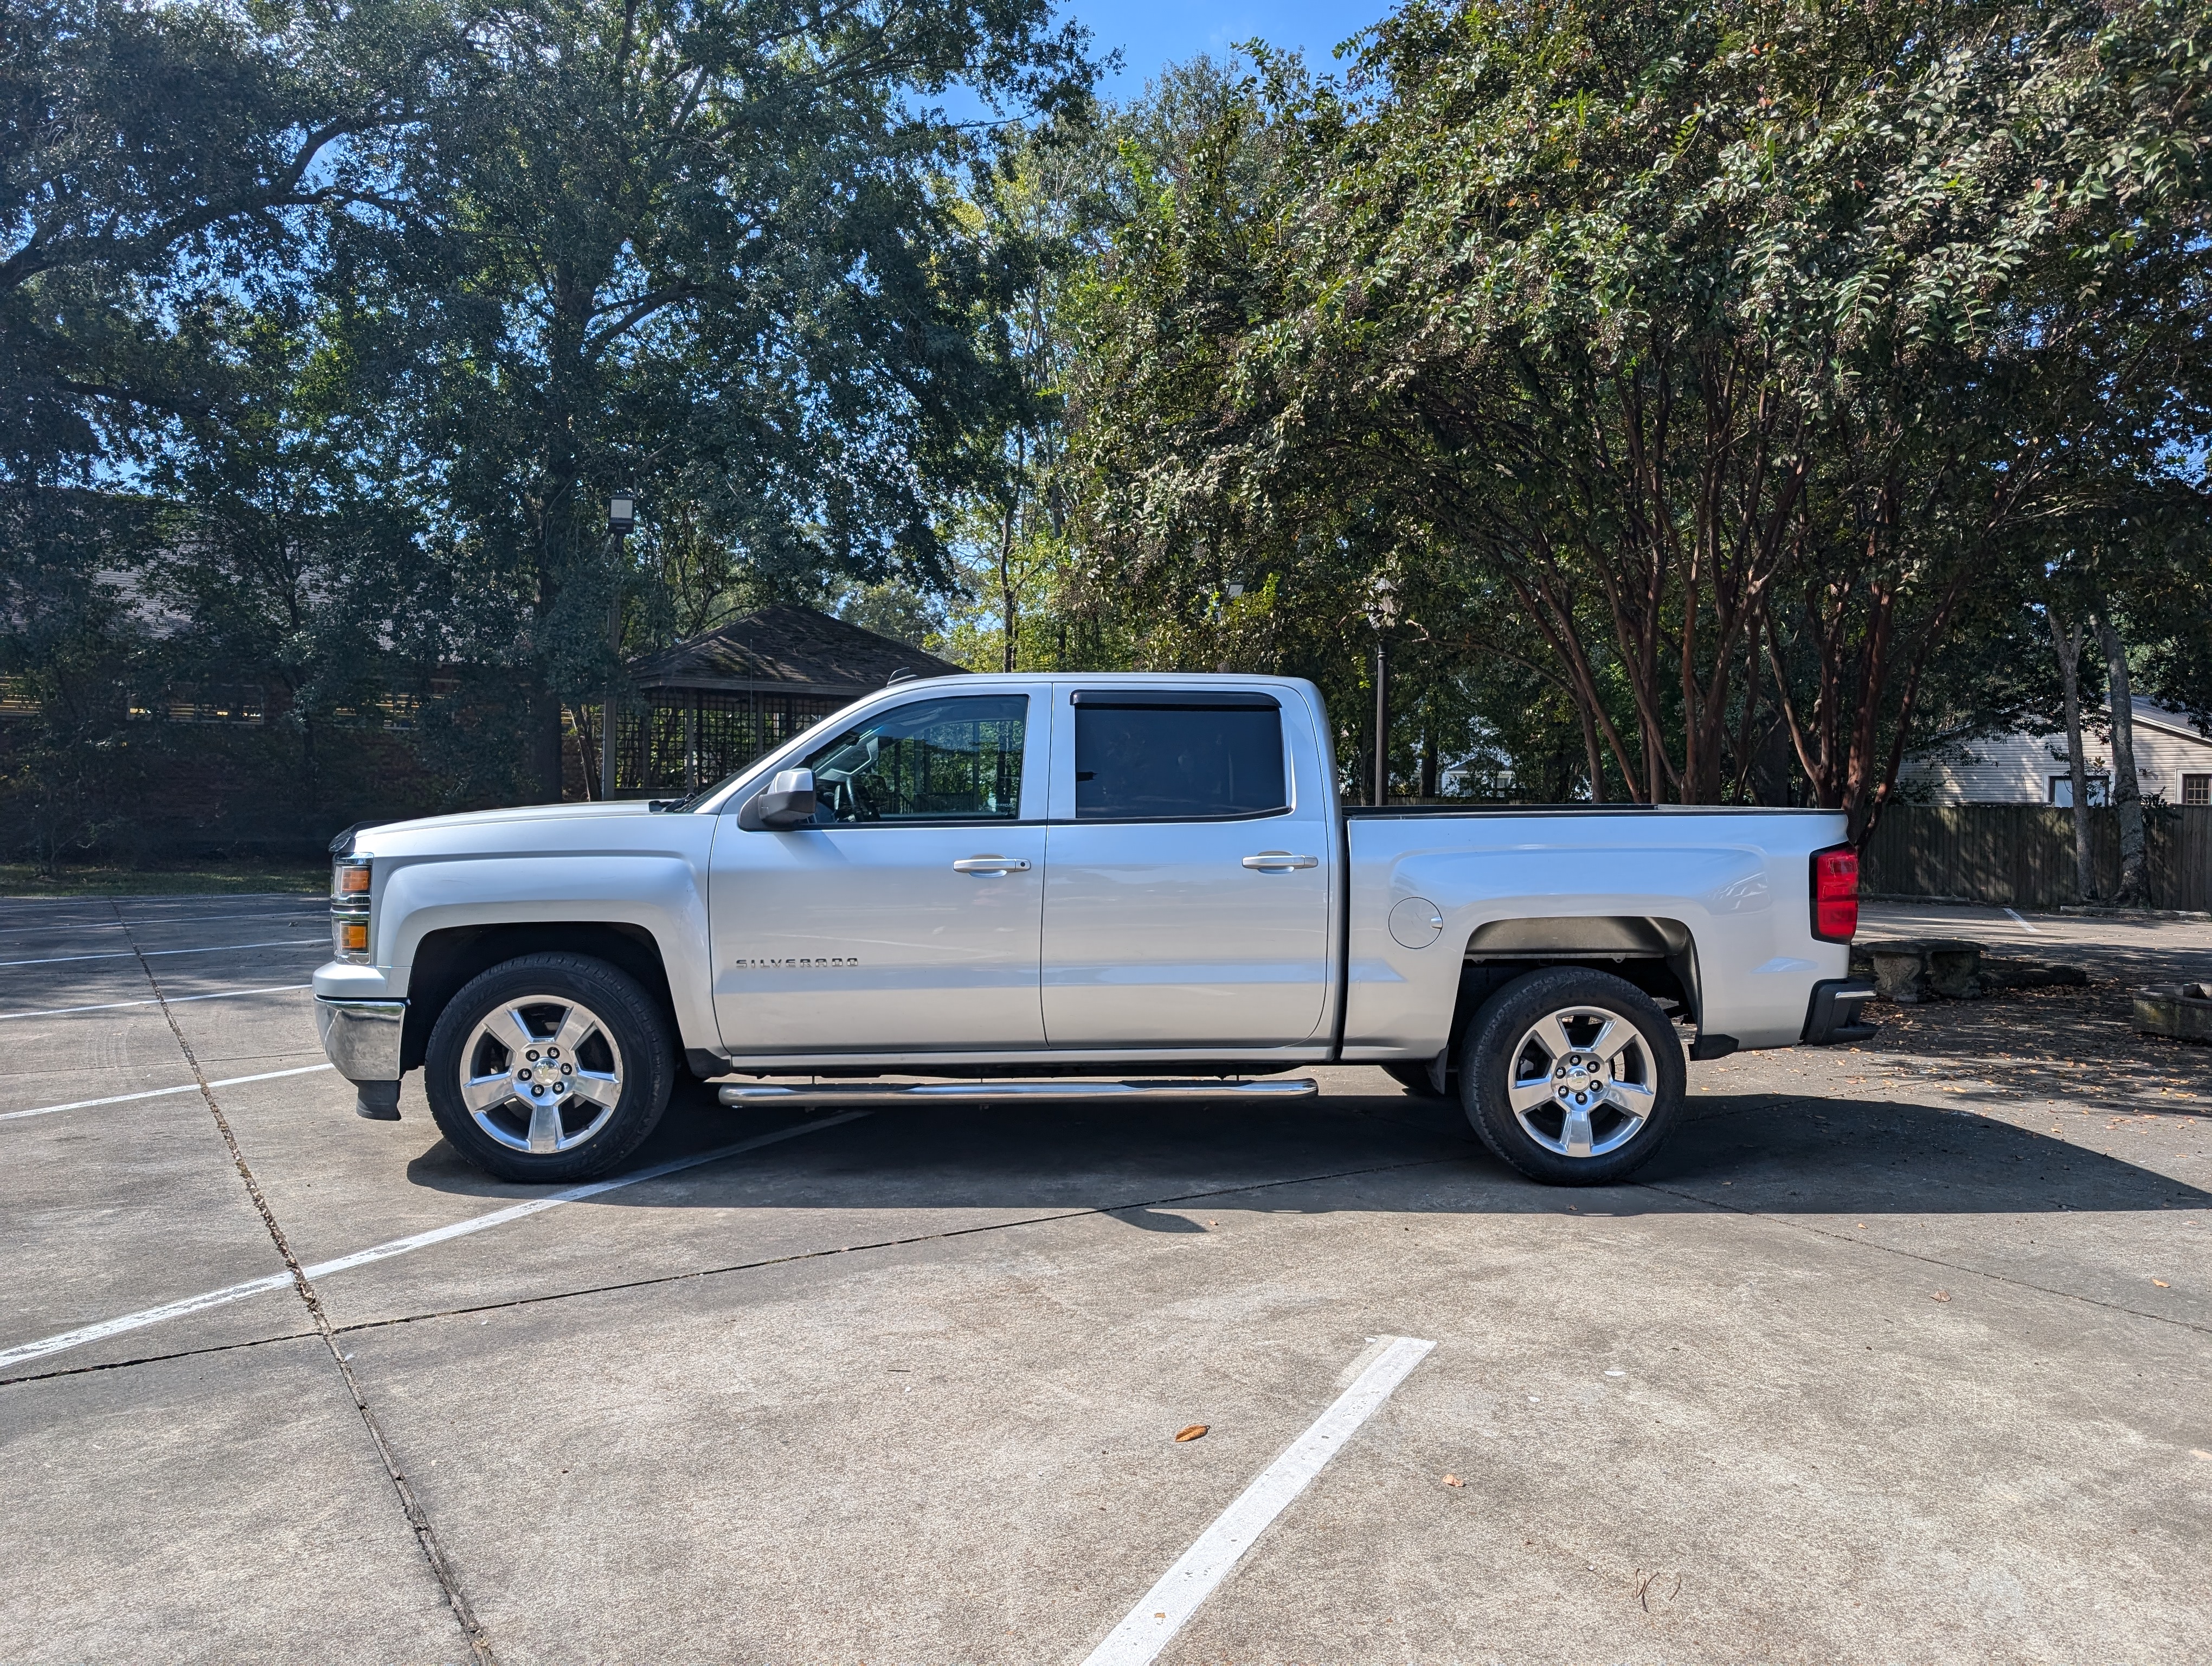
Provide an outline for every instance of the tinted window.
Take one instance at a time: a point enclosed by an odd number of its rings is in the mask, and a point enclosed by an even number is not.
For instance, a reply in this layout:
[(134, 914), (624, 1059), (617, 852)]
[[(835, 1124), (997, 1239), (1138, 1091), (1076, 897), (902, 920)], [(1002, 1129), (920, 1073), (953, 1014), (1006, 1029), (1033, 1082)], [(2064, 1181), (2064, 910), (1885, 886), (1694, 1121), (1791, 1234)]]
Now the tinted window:
[(1221, 816), (1262, 813), (1287, 807), (1280, 714), (1273, 703), (1202, 708), (1112, 703), (1096, 695), (1087, 702), (1079, 694), (1075, 708), (1076, 814), (1079, 819)]
[(902, 706), (846, 730), (805, 759), (816, 779), (817, 824), (942, 819), (1013, 818), (1018, 817), (1026, 696), (949, 697)]

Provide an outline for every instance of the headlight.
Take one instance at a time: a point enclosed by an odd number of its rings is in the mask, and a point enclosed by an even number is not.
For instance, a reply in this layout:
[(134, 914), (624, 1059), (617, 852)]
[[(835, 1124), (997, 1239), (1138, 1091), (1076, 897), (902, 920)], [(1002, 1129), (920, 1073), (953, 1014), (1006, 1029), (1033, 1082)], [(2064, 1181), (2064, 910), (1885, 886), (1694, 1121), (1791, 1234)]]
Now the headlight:
[(373, 873), (369, 857), (349, 856), (338, 859), (333, 865), (331, 897), (333, 950), (337, 960), (364, 963), (370, 959), (370, 918)]

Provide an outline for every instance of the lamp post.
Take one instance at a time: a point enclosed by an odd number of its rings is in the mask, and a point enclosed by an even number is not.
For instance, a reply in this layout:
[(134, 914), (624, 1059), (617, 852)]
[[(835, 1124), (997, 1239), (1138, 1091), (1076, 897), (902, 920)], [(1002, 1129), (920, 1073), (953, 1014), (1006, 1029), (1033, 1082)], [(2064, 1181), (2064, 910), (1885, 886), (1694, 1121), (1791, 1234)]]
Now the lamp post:
[[(615, 689), (611, 683), (602, 708), (600, 776), (600, 797), (603, 802), (613, 800), (616, 789)], [(610, 497), (606, 531), (611, 550), (617, 553), (635, 524), (635, 500), (633, 493), (621, 491)], [(618, 586), (611, 599), (609, 624), (611, 649), (618, 662), (621, 647), (621, 598)]]
[(1377, 576), (1372, 586), (1368, 616), (1376, 633), (1374, 673), (1375, 706), (1374, 726), (1374, 752), (1370, 802), (1378, 808), (1387, 804), (1389, 780), (1389, 679), (1388, 632), (1397, 618), (1397, 600), (1395, 584), (1388, 574)]

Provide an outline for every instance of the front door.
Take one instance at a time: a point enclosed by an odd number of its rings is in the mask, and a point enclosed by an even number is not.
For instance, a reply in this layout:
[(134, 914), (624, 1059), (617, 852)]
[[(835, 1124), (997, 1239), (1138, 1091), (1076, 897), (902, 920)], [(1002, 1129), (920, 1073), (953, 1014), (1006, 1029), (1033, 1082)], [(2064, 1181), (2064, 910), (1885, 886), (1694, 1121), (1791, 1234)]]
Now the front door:
[(1044, 909), (1044, 1019), (1052, 1048), (1283, 1047), (1310, 1040), (1322, 1022), (1327, 998), (1332, 824), (1327, 802), (1301, 803), (1284, 724), (1305, 721), (1267, 693), (1145, 689), (1077, 690), (1066, 693), (1055, 717), (1061, 733)]
[[(870, 712), (798, 761), (814, 771), (818, 804), (816, 824), (791, 831), (744, 831), (733, 812), (719, 818), (710, 890), (716, 1012), (724, 1045), (733, 1055), (1035, 1048), (1044, 1043), (1039, 999), (1040, 922), (1045, 861), (1042, 801), (1043, 726), (1030, 722), (1030, 693), (927, 696)], [(1033, 794), (1036, 813), (1024, 819), (1023, 793)]]

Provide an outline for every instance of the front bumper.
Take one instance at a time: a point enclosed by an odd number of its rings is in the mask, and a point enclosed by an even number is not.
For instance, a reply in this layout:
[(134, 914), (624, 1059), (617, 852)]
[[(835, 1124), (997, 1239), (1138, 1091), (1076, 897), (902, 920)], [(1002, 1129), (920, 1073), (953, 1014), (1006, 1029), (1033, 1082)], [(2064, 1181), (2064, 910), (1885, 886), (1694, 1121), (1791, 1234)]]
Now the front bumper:
[(1879, 1028), (1876, 1025), (1860, 1017), (1861, 1007), (1875, 995), (1873, 985), (1856, 979), (1825, 980), (1814, 984), (1801, 1044), (1820, 1045), (1862, 1042), (1874, 1038)]
[(325, 1053), (338, 1073), (356, 1085), (358, 1114), (378, 1120), (397, 1119), (404, 1027), (408, 1002), (403, 999), (334, 999), (318, 995), (314, 1003), (318, 1032)]

